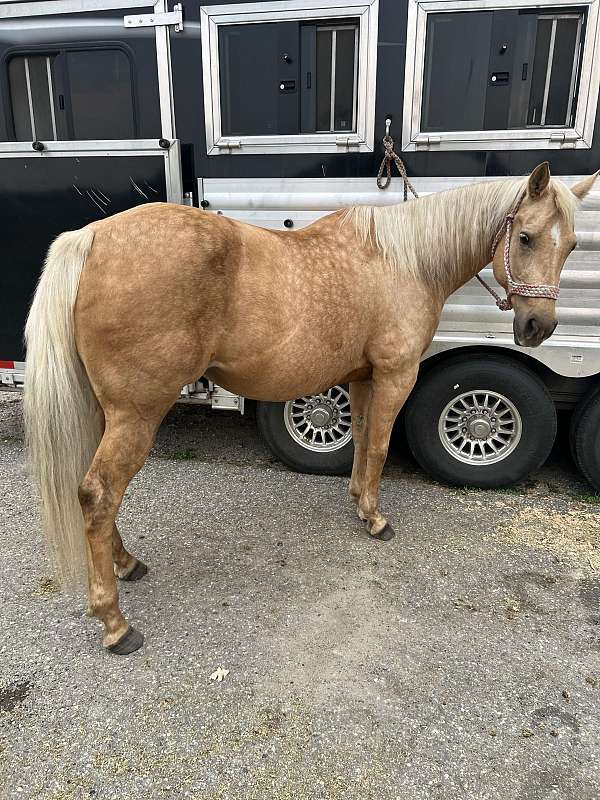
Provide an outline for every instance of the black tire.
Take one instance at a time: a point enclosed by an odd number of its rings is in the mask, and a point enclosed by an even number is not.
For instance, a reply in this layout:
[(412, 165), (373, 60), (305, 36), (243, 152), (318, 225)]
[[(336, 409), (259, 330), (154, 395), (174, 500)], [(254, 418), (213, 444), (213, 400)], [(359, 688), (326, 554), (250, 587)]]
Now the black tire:
[(581, 398), (572, 413), (569, 429), (569, 446), (572, 457), (578, 469), (582, 472), (579, 460), (576, 444), (576, 433), (581, 419), (589, 403), (593, 401), (596, 396), (600, 394), (600, 384), (591, 387)]
[[(408, 443), (417, 462), (433, 477), (446, 484), (487, 488), (494, 488), (511, 485), (521, 480), (544, 463), (552, 448), (556, 434), (557, 422), (555, 406), (544, 384), (539, 377), (515, 360), (499, 355), (457, 357), (431, 369), (418, 382), (408, 401), (405, 421)], [(446, 435), (438, 429), (444, 411), (452, 401), (471, 392), (497, 394), (507, 399), (516, 410), (518, 417), (509, 410), (508, 417), (515, 419), (512, 430), (517, 430), (520, 417), (521, 436), (503, 436), (508, 444), (499, 446), (497, 439), (492, 444), (507, 455), (492, 463), (465, 463), (447, 449), (457, 450), (448, 440), (455, 432)], [(497, 458), (488, 445), (486, 459)], [(479, 403), (482, 407), (485, 400), (480, 398)], [(487, 425), (487, 415), (483, 424)]]
[(572, 449), (577, 466), (583, 475), (594, 488), (595, 490), (600, 491), (600, 390), (595, 389), (580, 404), (573, 416), (571, 424), (571, 437)]
[[(285, 423), (286, 403), (280, 402), (258, 402), (256, 415), (258, 428), (265, 442), (274, 455), (287, 466), (298, 472), (327, 475), (348, 475), (352, 468), (354, 449), (351, 437), (339, 449), (326, 451), (318, 451), (309, 449), (292, 436)], [(342, 390), (346, 395), (346, 389), (342, 387), (333, 387)], [(346, 409), (349, 413), (349, 404)]]

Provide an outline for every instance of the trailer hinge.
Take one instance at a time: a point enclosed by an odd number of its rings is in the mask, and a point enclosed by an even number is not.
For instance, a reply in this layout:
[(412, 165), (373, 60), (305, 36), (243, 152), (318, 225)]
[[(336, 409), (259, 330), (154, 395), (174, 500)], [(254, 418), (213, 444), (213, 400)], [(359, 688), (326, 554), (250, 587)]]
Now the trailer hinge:
[(550, 135), (550, 142), (557, 142), (561, 145), (565, 145), (569, 144), (574, 145), (580, 137), (576, 132), (570, 132), (566, 132), (554, 133)]
[(360, 141), (351, 138), (347, 136), (343, 136), (339, 137), (336, 137), (335, 143), (337, 147), (342, 147), (349, 151), (353, 148), (359, 148), (360, 144)]
[(227, 140), (223, 140), (216, 143), (216, 145), (219, 150), (240, 149), (242, 145), (239, 139), (229, 139)]
[(422, 148), (426, 149), (433, 145), (440, 144), (441, 140), (442, 139), (438, 136), (421, 135), (416, 139), (415, 144), (417, 148)]
[(150, 27), (161, 26), (165, 25), (169, 26), (174, 25), (175, 31), (182, 32), (184, 27), (183, 18), (182, 4), (179, 3), (173, 6), (173, 11), (169, 12), (146, 14), (139, 14), (129, 15), (124, 17), (124, 26), (127, 28)]

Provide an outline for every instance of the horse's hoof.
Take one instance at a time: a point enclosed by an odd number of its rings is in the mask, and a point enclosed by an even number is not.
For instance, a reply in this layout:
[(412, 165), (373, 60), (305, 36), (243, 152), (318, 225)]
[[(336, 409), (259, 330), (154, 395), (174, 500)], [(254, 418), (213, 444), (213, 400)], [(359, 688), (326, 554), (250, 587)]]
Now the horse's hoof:
[(111, 653), (119, 655), (127, 655), (137, 650), (142, 646), (144, 639), (144, 635), (131, 626), (129, 626), (126, 632), (122, 635), (118, 641), (106, 648)]
[(128, 581), (138, 581), (148, 573), (148, 568), (143, 561), (138, 560), (136, 564), (133, 568), (127, 575), (122, 577), (121, 580)]
[(395, 535), (395, 531), (389, 523), (386, 523), (383, 529), (377, 533), (371, 535), (372, 538), (381, 541), (390, 541)]

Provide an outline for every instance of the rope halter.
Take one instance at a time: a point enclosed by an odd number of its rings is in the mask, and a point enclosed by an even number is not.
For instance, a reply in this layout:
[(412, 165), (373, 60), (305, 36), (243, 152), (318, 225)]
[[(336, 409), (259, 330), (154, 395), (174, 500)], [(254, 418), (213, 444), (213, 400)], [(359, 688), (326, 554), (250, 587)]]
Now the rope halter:
[(478, 273), (475, 277), (494, 298), (498, 307), (502, 311), (507, 311), (512, 309), (511, 295), (516, 295), (557, 300), (559, 296), (559, 286), (551, 285), (522, 283), (515, 281), (510, 266), (510, 245), (513, 223), (524, 196), (524, 193), (518, 200), (512, 211), (506, 216), (502, 225), (495, 236), (491, 253), (491, 261), (493, 261), (498, 245), (503, 235), (505, 236), (503, 255), (503, 261), (507, 282), (507, 295), (505, 299), (501, 298)]

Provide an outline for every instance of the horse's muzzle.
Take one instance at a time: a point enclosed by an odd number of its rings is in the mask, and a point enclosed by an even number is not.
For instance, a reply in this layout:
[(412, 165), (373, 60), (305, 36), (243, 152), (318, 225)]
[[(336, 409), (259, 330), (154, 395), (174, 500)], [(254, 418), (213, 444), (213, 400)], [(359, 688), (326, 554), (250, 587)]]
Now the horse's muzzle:
[(514, 318), (513, 325), (514, 339), (516, 344), (523, 347), (536, 347), (552, 335), (557, 325), (557, 320), (553, 317), (535, 313), (527, 313), (523, 314), (516, 312)]

